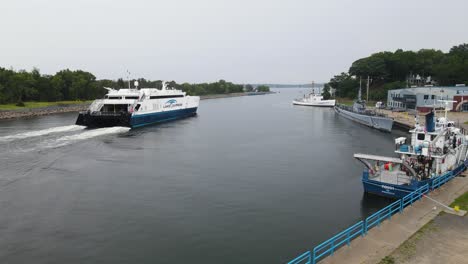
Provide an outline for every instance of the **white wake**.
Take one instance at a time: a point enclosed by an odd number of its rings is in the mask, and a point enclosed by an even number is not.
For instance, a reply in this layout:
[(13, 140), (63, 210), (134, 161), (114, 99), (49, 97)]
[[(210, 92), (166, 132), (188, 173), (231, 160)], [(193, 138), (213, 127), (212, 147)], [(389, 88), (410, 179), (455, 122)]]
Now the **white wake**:
[(13, 135), (11, 135), (0, 137), (0, 142), (5, 141), (15, 140), (41, 136), (48, 135), (48, 134), (65, 132), (81, 130), (85, 128), (85, 126), (73, 125), (67, 125), (69, 126), (64, 126), (56, 127), (40, 130), (26, 132)]
[(87, 131), (77, 134), (65, 136), (55, 139), (54, 141), (50, 143), (45, 146), (47, 148), (54, 148), (64, 146), (75, 142), (89, 139), (100, 136), (112, 134), (115, 134), (127, 132), (131, 129), (128, 127), (109, 127), (107, 128), (103, 128), (95, 129)]

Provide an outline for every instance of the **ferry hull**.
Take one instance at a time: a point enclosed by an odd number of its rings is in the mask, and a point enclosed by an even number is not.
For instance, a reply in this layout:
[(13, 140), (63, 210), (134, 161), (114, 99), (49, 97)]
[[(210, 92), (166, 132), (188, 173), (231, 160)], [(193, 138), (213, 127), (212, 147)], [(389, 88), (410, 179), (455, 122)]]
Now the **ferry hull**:
[(349, 119), (367, 126), (383, 131), (387, 132), (391, 132), (392, 130), (393, 124), (393, 120), (389, 118), (376, 116), (371, 116), (367, 115), (359, 114), (345, 110), (335, 106), (334, 108), (336, 113), (337, 113)]
[(92, 114), (88, 112), (80, 112), (76, 121), (76, 125), (86, 126), (86, 127), (90, 128), (113, 127), (115, 126), (130, 127), (130, 121), (131, 115), (126, 113), (109, 115), (111, 114), (104, 115), (100, 115)]
[(161, 112), (144, 114), (135, 115), (131, 116), (130, 125), (133, 128), (140, 127), (157, 123), (169, 121), (196, 115), (197, 107), (189, 108)]
[(169, 121), (196, 115), (197, 107), (192, 108), (180, 109), (175, 110), (151, 113), (137, 114), (132, 115), (127, 113), (117, 114), (100, 114), (98, 115), (87, 112), (83, 112), (79, 114), (76, 123), (78, 125), (86, 126), (90, 128), (108, 127), (117, 126), (121, 126), (133, 128)]

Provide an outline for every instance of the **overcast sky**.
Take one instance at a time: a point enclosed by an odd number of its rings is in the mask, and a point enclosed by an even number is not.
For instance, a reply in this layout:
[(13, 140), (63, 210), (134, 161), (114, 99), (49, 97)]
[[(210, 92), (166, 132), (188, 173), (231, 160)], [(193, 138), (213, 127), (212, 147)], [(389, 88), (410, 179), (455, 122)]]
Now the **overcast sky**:
[(134, 78), (160, 79), (193, 82), (212, 81), (223, 79), (239, 83), (302, 83), (327, 81), (335, 74), (348, 70), (353, 61), (379, 51), (402, 49), (436, 48), (447, 51), (454, 45), (468, 42), (468, 0), (427, 1), (411, 0), (325, 0), (321, 1), (307, 0), (302, 1), (288, 0), (237, 0), (233, 1), (209, 0), (2, 0), (0, 6), (0, 67), (29, 70), (37, 66), (43, 73), (52, 74), (63, 68), (80, 69), (92, 72), (99, 78), (112, 78), (125, 77), (127, 68)]

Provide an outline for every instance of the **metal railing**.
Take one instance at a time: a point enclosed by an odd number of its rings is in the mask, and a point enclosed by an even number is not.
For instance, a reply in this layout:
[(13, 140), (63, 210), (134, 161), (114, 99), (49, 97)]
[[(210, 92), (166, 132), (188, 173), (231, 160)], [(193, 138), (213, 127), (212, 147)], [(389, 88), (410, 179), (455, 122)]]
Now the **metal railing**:
[(398, 212), (402, 212), (402, 205), (401, 200), (399, 200), (383, 208), (367, 218), (366, 217), (365, 224), (365, 234), (370, 229), (375, 226), (379, 226), (383, 221), (387, 219), (391, 219), (391, 217), (394, 213)]
[(432, 190), (438, 188), (450, 180), (458, 174), (459, 173), (458, 169), (460, 168), (456, 168), (457, 172), (454, 171), (450, 172), (447, 173), (442, 176), (434, 178), (434, 179), (432, 182), (432, 187), (431, 185)]
[(401, 199), (401, 205), (402, 209), (409, 205), (412, 205), (415, 201), (419, 200), (422, 196), (430, 191), (430, 189), (429, 184), (427, 184), (413, 192), (410, 193)]
[(311, 252), (309, 251), (307, 251), (294, 259), (288, 262), (288, 264), (311, 264)]
[(345, 244), (350, 245), (351, 240), (360, 235), (364, 237), (364, 223), (365, 222), (361, 221), (339, 233), (333, 237), (322, 243), (314, 248), (312, 258), (313, 263), (327, 255), (333, 255), (335, 250)]
[(402, 198), (381, 209), (368, 217), (363, 222), (362, 220), (315, 247), (313, 248), (312, 253), (308, 251), (288, 262), (288, 264), (314, 264), (328, 256), (333, 255), (336, 250), (346, 244), (349, 246), (351, 241), (358, 236), (365, 236), (369, 230), (376, 226), (378, 226), (384, 221), (391, 218), (396, 212), (402, 213), (405, 207), (412, 204), (416, 201), (420, 199), (431, 190), (437, 188), (454, 177), (465, 168), (457, 168), (458, 172), (456, 173), (449, 173), (443, 176), (436, 178), (431, 185), (427, 184), (410, 193)]

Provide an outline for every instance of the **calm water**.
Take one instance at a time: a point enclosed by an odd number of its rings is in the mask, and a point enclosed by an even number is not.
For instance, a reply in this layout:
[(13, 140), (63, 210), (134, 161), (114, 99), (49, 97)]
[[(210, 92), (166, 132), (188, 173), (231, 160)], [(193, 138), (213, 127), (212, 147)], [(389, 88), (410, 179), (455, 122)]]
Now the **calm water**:
[(394, 135), (378, 132), (337, 116), (332, 109), (291, 106), (291, 99), (301, 96), (301, 89), (281, 89), (279, 94), (208, 100), (202, 101), (198, 116), (174, 122), (128, 131), (124, 128), (93, 130), (85, 130), (73, 126), (76, 113), (0, 122), (0, 263), (283, 263), (386, 204), (389, 201), (364, 196), (360, 179), (363, 167), (351, 157), (357, 152), (392, 155)]

